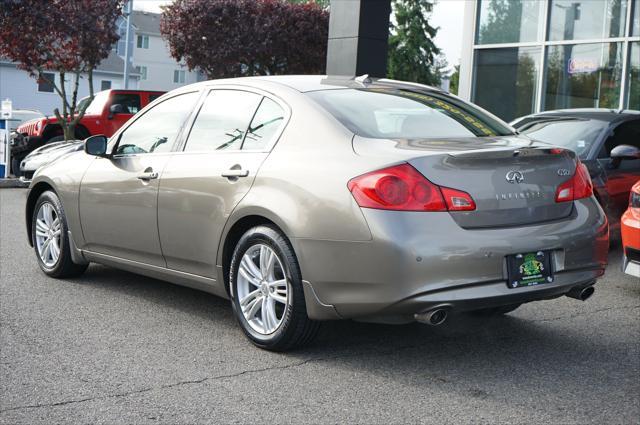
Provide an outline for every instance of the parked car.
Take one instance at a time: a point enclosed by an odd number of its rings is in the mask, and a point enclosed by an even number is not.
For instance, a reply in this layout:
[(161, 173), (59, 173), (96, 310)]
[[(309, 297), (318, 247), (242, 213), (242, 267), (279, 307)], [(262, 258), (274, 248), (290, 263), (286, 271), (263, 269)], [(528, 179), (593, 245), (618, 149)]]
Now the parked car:
[(619, 241), (620, 229), (620, 218), (627, 206), (631, 187), (640, 177), (640, 111), (619, 111), (599, 109), (576, 109), (572, 110), (549, 111), (520, 118), (510, 124), (520, 132), (533, 139), (551, 144), (568, 148), (576, 152), (581, 160), (587, 167), (593, 182), (595, 195), (607, 214), (613, 238)]
[(630, 195), (628, 208), (623, 215), (621, 219), (621, 224), (624, 260), (623, 267), (624, 272), (633, 276), (640, 278), (640, 179), (633, 187)]
[[(99, 91), (87, 107), (85, 114), (76, 127), (75, 132), (75, 138), (81, 140), (93, 135), (100, 134), (110, 136), (132, 117), (137, 112), (157, 98), (165, 92), (130, 90), (113, 90)], [(37, 148), (49, 143), (64, 140), (62, 128), (55, 117), (42, 117), (25, 122), (18, 127), (12, 141), (12, 156), (13, 170), (17, 172), (22, 161), (28, 154)], [(85, 97), (79, 103), (79, 108), (83, 107), (84, 103), (90, 102), (90, 97)]]
[(85, 140), (85, 152), (71, 153), (38, 169), (31, 184), (26, 207), (28, 239), (33, 246), (39, 266), (49, 276), (63, 278), (83, 274), (89, 262), (102, 263), (228, 297), (242, 330), (256, 346), (284, 351), (312, 340), (320, 320), (351, 319), (396, 323), (416, 321), (438, 325), (452, 312), (479, 311), (488, 314), (504, 314), (527, 302), (567, 296), (584, 300), (593, 293), (595, 280), (604, 273), (609, 246), (607, 218), (593, 196), (591, 179), (574, 152), (531, 141), (481, 109), (437, 89), (411, 83), (363, 78), (347, 80), (313, 76), (222, 79), (190, 85), (170, 92), (138, 114), (111, 137), (93, 136)]
[[(30, 120), (45, 116), (41, 112), (36, 110), (22, 109), (16, 109), (12, 111), (12, 118), (8, 120), (8, 127), (10, 143), (10, 148), (12, 147), (17, 134), (16, 131), (19, 126), (23, 123)], [(10, 162), (11, 169), (10, 167), (11, 174), (16, 174), (17, 167), (13, 167), (13, 164)]]
[(21, 161), (19, 170), (22, 181), (30, 181), (33, 175), (38, 168), (47, 163), (70, 152), (82, 150), (84, 145), (83, 141), (75, 140), (65, 141), (54, 142), (41, 146), (30, 153)]

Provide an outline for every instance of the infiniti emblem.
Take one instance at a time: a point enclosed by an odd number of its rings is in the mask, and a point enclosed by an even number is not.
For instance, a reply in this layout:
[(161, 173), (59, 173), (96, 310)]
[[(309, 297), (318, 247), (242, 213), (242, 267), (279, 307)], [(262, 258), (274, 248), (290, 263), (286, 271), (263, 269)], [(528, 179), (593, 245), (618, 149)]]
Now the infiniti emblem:
[(506, 175), (506, 179), (508, 182), (513, 184), (518, 183), (522, 183), (524, 180), (524, 175), (519, 171), (510, 170)]

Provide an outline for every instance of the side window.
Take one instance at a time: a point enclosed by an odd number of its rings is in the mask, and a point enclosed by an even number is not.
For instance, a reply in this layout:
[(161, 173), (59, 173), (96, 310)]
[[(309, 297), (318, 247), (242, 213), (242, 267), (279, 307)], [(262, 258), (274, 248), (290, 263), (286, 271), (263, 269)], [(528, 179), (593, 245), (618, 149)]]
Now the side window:
[(283, 109), (275, 102), (268, 98), (264, 97), (250, 125), (242, 147), (243, 150), (265, 150), (284, 123), (285, 113)]
[(111, 105), (117, 104), (121, 104), (124, 108), (124, 113), (135, 114), (141, 109), (140, 96), (137, 94), (130, 94), (114, 93)]
[(185, 151), (210, 151), (232, 149), (238, 150), (241, 146), (248, 126), (261, 100), (261, 96), (250, 92), (231, 90), (212, 90), (208, 95), (204, 102), (192, 127), (186, 144)]
[(172, 97), (153, 107), (147, 111), (121, 134), (115, 154), (137, 154), (166, 152), (170, 151), (186, 119), (192, 110), (198, 96), (198, 91)]

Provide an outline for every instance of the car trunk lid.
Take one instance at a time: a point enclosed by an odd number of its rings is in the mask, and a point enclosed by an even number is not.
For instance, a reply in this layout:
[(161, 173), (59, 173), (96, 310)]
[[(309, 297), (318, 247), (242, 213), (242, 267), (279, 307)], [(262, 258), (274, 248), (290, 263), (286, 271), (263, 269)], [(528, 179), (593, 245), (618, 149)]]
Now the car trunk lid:
[(359, 155), (401, 152), (398, 158), (402, 158), (432, 182), (440, 186), (464, 191), (470, 194), (476, 204), (476, 210), (470, 211), (449, 212), (455, 221), (463, 228), (482, 228), (518, 226), (566, 218), (572, 213), (573, 202), (555, 202), (556, 187), (573, 176), (576, 166), (575, 156), (571, 151), (553, 148), (547, 145), (534, 143), (528, 139), (517, 137), (490, 138), (396, 141), (373, 139), (354, 140), (354, 148)]

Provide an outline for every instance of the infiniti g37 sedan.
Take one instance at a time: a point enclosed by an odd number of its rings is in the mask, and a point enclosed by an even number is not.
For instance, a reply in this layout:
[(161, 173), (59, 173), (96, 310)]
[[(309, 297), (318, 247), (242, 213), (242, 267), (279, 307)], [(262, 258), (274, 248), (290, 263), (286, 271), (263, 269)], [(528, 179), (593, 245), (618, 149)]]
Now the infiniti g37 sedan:
[(39, 169), (32, 181), (26, 207), (27, 231), (41, 269), (49, 276), (63, 278), (82, 274), (92, 261), (206, 291), (230, 299), (235, 316), (247, 337), (260, 348), (288, 350), (312, 340), (322, 320), (347, 319), (393, 323), (422, 322), (439, 325), (452, 313), (470, 311), (502, 315), (527, 302), (564, 296), (586, 300), (607, 263), (608, 221), (595, 198), (589, 174), (572, 151), (517, 136), (508, 125), (480, 109), (442, 91), (417, 84), (365, 78), (351, 80), (312, 76), (243, 78), (202, 82), (167, 93), (145, 108), (109, 139), (97, 135), (86, 140), (84, 151), (72, 153)]

